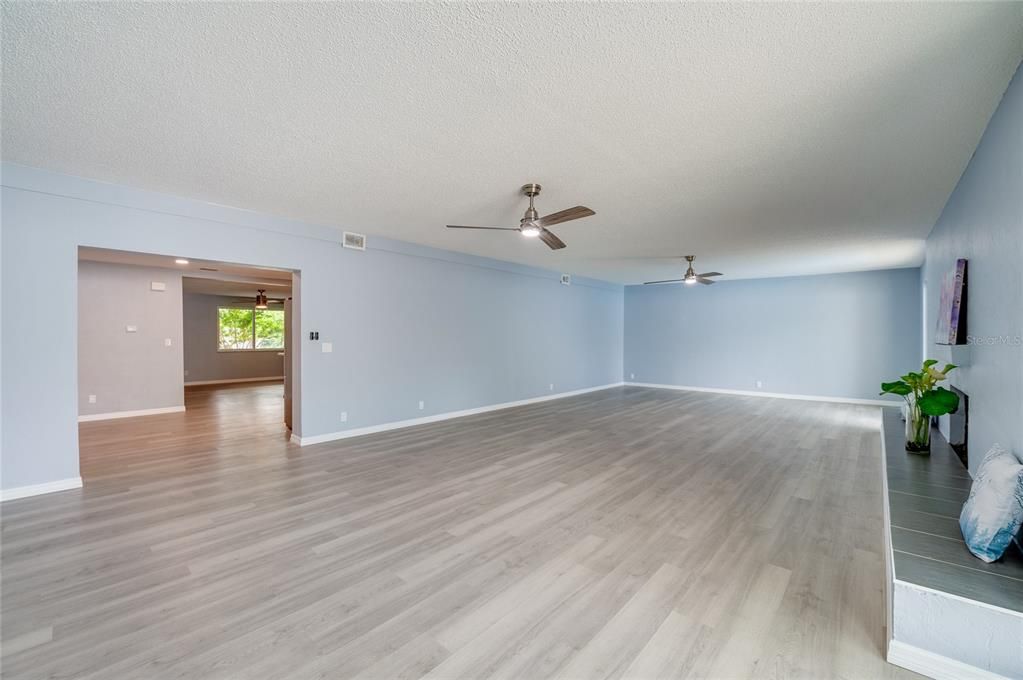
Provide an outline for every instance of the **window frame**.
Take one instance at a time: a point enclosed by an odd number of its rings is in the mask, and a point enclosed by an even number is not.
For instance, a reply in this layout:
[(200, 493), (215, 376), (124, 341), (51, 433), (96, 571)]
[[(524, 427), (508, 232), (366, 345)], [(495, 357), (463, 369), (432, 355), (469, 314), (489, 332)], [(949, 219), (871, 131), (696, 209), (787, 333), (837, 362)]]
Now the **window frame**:
[[(217, 304), (215, 311), (215, 322), (217, 327), (216, 342), (216, 352), (221, 353), (275, 352), (279, 353), (287, 349), (282, 337), (282, 345), (279, 347), (256, 347), (256, 324), (255, 322), (256, 314), (263, 311), (280, 311), (283, 317), (284, 323), (287, 324), (287, 319), (284, 309), (278, 310), (258, 310), (253, 306), (242, 304)], [(244, 310), (253, 312), (252, 332), (251, 337), (252, 343), (252, 347), (248, 348), (223, 348), (220, 346), (221, 342), (221, 335), (220, 312), (223, 309)]]

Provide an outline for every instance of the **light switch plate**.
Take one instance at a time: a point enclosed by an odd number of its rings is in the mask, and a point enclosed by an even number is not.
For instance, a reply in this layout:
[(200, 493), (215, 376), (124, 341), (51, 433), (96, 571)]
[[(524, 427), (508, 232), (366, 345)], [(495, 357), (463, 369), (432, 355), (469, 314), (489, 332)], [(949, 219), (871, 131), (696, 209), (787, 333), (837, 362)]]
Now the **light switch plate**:
[(95, 394), (91, 394), (89, 395), (88, 396), (88, 403), (93, 404), (97, 403), (97, 398)]
[(332, 351), (332, 343), (328, 342), (323, 342), (321, 346), (321, 351), (324, 353), (331, 353)]
[(172, 339), (170, 338), (165, 338), (164, 343), (165, 347), (171, 347), (172, 345)]
[(166, 291), (166, 284), (163, 282), (152, 281), (151, 284), (151, 291)]
[(137, 332), (137, 326), (133, 325), (127, 325), (126, 328), (126, 332), (129, 333), (133, 333)]

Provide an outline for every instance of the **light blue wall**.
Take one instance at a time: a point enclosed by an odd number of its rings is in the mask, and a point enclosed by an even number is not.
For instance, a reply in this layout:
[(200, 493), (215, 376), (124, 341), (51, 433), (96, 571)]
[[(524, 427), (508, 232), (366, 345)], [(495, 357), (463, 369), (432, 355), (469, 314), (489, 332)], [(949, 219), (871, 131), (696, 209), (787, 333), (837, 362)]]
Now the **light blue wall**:
[[(82, 245), (299, 270), (302, 371), (298, 381), (301, 415), (296, 432), (311, 436), (549, 394), (550, 382), (557, 393), (621, 381), (623, 296), (622, 287), (580, 278), (563, 287), (554, 272), (371, 237), (366, 253), (341, 249), (337, 230), (4, 163), (2, 203), (2, 483), (4, 490), (78, 476), (76, 364), (76, 291), (77, 247)], [(320, 340), (334, 343), (331, 354), (305, 339), (309, 330), (319, 330)], [(340, 422), (340, 412), (348, 412), (348, 423)]]
[(899, 375), (919, 364), (921, 340), (919, 269), (900, 269), (842, 274), (733, 281), (724, 280), (712, 286), (655, 285), (625, 287), (625, 378), (636, 382), (756, 391), (756, 380), (761, 380), (763, 392), (877, 400), (879, 381)]
[[(927, 350), (933, 357), (964, 362), (951, 381), (970, 396), (969, 446), (971, 470), (975, 471), (982, 455), (996, 441), (1023, 457), (1023, 74), (1017, 70), (972, 159), (928, 239), (923, 276), (926, 305)], [(964, 352), (933, 344), (941, 280), (957, 258), (968, 258), (968, 335), (979, 341)]]

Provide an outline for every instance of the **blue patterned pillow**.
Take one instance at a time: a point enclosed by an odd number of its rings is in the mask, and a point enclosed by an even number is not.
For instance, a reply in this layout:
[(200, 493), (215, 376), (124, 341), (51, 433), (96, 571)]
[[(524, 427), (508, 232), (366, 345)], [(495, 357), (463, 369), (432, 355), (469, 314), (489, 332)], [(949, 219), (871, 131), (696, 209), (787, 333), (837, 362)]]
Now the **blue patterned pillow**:
[(969, 497), (962, 510), (960, 518), (960, 527), (969, 550), (976, 556), (987, 563), (1000, 558), (1023, 523), (1023, 465), (1013, 455), (996, 444), (985, 456), (973, 481)]

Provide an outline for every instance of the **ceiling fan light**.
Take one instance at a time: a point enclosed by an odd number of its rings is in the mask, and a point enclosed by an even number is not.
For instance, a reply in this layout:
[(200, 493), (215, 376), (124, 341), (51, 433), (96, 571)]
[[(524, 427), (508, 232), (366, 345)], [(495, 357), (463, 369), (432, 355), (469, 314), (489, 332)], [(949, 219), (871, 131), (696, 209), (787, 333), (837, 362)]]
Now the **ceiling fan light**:
[(256, 296), (255, 305), (255, 309), (260, 309), (260, 310), (268, 308), (268, 300), (265, 294), (265, 290), (260, 289)]
[(689, 276), (687, 275), (684, 280), (685, 285), (692, 285), (698, 282), (695, 276)]
[(534, 238), (539, 236), (540, 232), (540, 228), (533, 225), (527, 225), (529, 226), (524, 226), (520, 229), (520, 233), (524, 236), (530, 238)]

